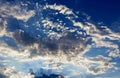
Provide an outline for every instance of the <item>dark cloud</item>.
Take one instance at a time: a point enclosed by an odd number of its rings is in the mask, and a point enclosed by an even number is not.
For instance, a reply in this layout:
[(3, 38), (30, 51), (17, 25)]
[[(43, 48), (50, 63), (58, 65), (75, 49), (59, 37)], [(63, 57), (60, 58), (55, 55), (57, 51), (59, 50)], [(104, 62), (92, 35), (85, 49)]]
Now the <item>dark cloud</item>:
[(86, 38), (86, 39), (83, 40), (82, 38), (77, 38), (73, 35), (71, 34), (70, 34), (66, 35), (66, 36), (61, 38), (58, 40), (43, 39), (41, 39), (38, 41), (39, 45), (39, 47), (40, 48), (31, 50), (31, 54), (32, 56), (39, 55), (43, 55), (50, 54), (55, 55), (60, 51), (66, 54), (67, 55), (71, 54), (69, 53), (71, 52), (76, 55), (84, 51), (88, 45), (91, 40)]
[(16, 40), (19, 44), (25, 45), (28, 46), (26, 45), (31, 45), (35, 42), (34, 38), (30, 36), (31, 35), (21, 30), (16, 30), (13, 35)]
[(3, 18), (0, 18), (0, 31), (1, 31), (5, 28), (6, 22)]
[(48, 50), (53, 51), (57, 51), (58, 49), (58, 44), (54, 42), (55, 43), (51, 42), (44, 42), (43, 45), (44, 43), (44, 48), (48, 48)]
[(63, 37), (58, 40), (54, 40), (47, 38), (41, 38), (43, 37), (39, 38), (33, 37), (28, 33), (25, 32), (21, 30), (17, 30), (13, 33), (15, 34), (13, 35), (15, 39), (18, 43), (23, 45), (24, 46), (29, 46), (35, 44), (33, 43), (38, 43), (39, 47), (38, 49), (35, 48), (30, 50), (31, 54), (31, 56), (39, 55), (43, 55), (50, 54), (55, 55), (59, 52), (57, 51), (61, 51), (67, 55), (71, 54), (69, 53), (71, 52), (75, 54), (79, 54), (79, 53), (84, 51), (86, 48), (88, 44), (88, 41), (91, 41), (88, 39), (87, 41), (87, 38), (83, 40), (82, 38), (78, 38), (74, 35), (76, 34), (71, 33), (67, 33), (69, 34)]
[[(34, 73), (35, 77), (33, 78), (64, 78), (64, 76), (60, 74), (54, 74), (50, 71), (53, 69), (48, 70), (40, 68), (42, 69), (38, 70), (35, 74), (33, 71), (30, 73), (33, 74)], [(45, 74), (44, 70), (45, 71), (46, 71), (52, 74), (49, 75)]]
[(57, 74), (50, 74), (49, 76), (44, 74), (42, 76), (38, 77), (33, 77), (36, 78), (64, 78), (64, 76)]

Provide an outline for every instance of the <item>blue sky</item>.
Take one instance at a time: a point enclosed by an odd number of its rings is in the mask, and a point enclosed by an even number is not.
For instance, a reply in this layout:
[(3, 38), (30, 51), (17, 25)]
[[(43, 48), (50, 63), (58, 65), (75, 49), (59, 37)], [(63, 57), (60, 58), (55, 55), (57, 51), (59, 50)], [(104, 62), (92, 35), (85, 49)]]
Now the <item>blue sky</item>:
[(68, 7), (72, 8), (74, 10), (78, 11), (82, 11), (86, 13), (91, 16), (92, 20), (96, 22), (104, 22), (104, 24), (110, 25), (114, 22), (118, 20), (119, 20), (120, 16), (120, 7), (119, 9), (120, 5), (120, 1), (118, 0), (112, 0), (108, 1), (102, 0), (73, 0), (75, 1), (67, 0), (65, 1), (61, 0), (55, 1), (57, 0), (51, 0), (50, 3), (56, 3), (66, 5)]

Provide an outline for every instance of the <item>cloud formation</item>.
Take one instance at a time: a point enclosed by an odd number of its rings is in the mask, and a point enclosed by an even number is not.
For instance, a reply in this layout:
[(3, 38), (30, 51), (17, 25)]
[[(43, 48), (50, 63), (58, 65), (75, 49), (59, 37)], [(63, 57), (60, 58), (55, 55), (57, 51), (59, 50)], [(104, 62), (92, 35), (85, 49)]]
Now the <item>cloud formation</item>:
[[(66, 74), (75, 72), (77, 70), (72, 69), (67, 71), (67, 66), (64, 65), (69, 64), (67, 63), (81, 67), (82, 69), (78, 70), (78, 72), (82, 70), (93, 75), (97, 75), (104, 74), (109, 69), (115, 68), (116, 62), (112, 62), (112, 58), (120, 57), (120, 52), (119, 45), (113, 42), (114, 40), (119, 41), (120, 39), (120, 33), (116, 33), (111, 30), (105, 26), (101, 26), (101, 29), (97, 28), (97, 25), (94, 24), (88, 21), (81, 22), (76, 14), (70, 9), (65, 6), (61, 5), (53, 4), (55, 5), (40, 5), (36, 3), (32, 6), (36, 9), (32, 10), (28, 9), (27, 6), (24, 9), (23, 4), (17, 4), (13, 5), (9, 3), (5, 3), (1, 5), (0, 6), (0, 37), (1, 38), (4, 36), (8, 37), (6, 38), (11, 38), (16, 44), (16, 48), (11, 48), (11, 45), (10, 45), (4, 41), (6, 40), (0, 40), (1, 44), (0, 45), (0, 55), (2, 59), (6, 59), (1, 62), (4, 66), (4, 64), (8, 64), (6, 67), (5, 74), (1, 73), (0, 74), (1, 77), (4, 77), (4, 75), (9, 78), (13, 78), (17, 77), (24, 78), (28, 78), (26, 77), (33, 78), (29, 75), (25, 76), (23, 70), (17, 71), (15, 71), (15, 69), (9, 69), (8, 66), (10, 64), (14, 66), (17, 70), (17, 65), (19, 64), (28, 65), (31, 67), (36, 66), (32, 68), (35, 69), (40, 68), (41, 63), (40, 59), (41, 60), (45, 62), (51, 60), (55, 63), (54, 64), (52, 63), (53, 68), (51, 69), (58, 68), (59, 66), (59, 62), (64, 64), (63, 65), (63, 69), (60, 70), (68, 72)], [(98, 55), (94, 57), (85, 56), (85, 55), (90, 49), (95, 47), (99, 48), (103, 47), (107, 48), (107, 56), (102, 55)], [(15, 29), (13, 30), (15, 31), (8, 31), (7, 28), (8, 24), (12, 21), (7, 21), (12, 19), (10, 18), (15, 18), (19, 23), (20, 27)], [(19, 65), (18, 69), (23, 67)], [(71, 76), (79, 73), (77, 73), (77, 72), (71, 75)], [(47, 70), (48, 69), (50, 68), (46, 66)], [(51, 62), (47, 64), (47, 65), (51, 64)], [(38, 5), (41, 7), (43, 8), (39, 8)], [(26, 67), (27, 71), (29, 68)], [(16, 63), (11, 63), (13, 61)], [(53, 71), (56, 72), (58, 71)]]
[(24, 6), (23, 8), (21, 5), (17, 4), (18, 5), (13, 4), (13, 5), (9, 3), (3, 3), (5, 4), (0, 3), (1, 4), (0, 9), (0, 16), (4, 18), (8, 18), (11, 17), (15, 18), (19, 20), (25, 21), (25, 22), (30, 18), (33, 16), (34, 16), (35, 12), (32, 10), (28, 10), (27, 7)]

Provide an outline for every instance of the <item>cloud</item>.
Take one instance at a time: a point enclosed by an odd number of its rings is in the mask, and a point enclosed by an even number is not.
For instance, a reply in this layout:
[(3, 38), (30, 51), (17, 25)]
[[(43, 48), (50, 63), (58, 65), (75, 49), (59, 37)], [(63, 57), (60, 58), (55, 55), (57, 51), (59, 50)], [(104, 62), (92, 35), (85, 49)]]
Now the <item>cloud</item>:
[(3, 36), (4, 35), (6, 31), (5, 30), (6, 24), (7, 26), (7, 21), (1, 18), (0, 19), (0, 36)]
[[(53, 34), (54, 36), (52, 37), (55, 37), (59, 39), (60, 38), (63, 36), (67, 35), (66, 31), (72, 32), (73, 31), (73, 32), (77, 31), (78, 37), (81, 35), (81, 31), (75, 30), (75, 27), (79, 27), (79, 29), (81, 29), (85, 31), (85, 33), (82, 32), (82, 34), (86, 35), (90, 35), (90, 37), (93, 43), (92, 44), (93, 46), (91, 47), (103, 47), (116, 49), (113, 52), (112, 50), (108, 52), (110, 53), (109, 56), (114, 57), (119, 57), (120, 55), (119, 45), (114, 43), (111, 41), (110, 40), (118, 40), (119, 42), (120, 38), (120, 36), (119, 38), (120, 33), (116, 33), (111, 30), (108, 28), (106, 27), (108, 26), (101, 26), (101, 29), (99, 29), (93, 24), (89, 22), (85, 22), (85, 24), (84, 24), (81, 22), (79, 22), (75, 20), (74, 19), (78, 18), (73, 15), (76, 15), (72, 12), (69, 14), (68, 15), (72, 15), (75, 17), (69, 16), (69, 18), (75, 18), (73, 19), (68, 19), (72, 22), (71, 24), (74, 28), (74, 30), (70, 30), (69, 31), (65, 25), (61, 25), (60, 23), (55, 23), (57, 22), (53, 23), (50, 19), (45, 20), (42, 22), (45, 27), (49, 26), (50, 28), (52, 25), (52, 28), (56, 28), (56, 30), (58, 26), (60, 31), (61, 29), (62, 31), (62, 33), (58, 33), (50, 31), (48, 35), (51, 37)], [(59, 11), (59, 13), (63, 13), (61, 14), (66, 15), (65, 17), (66, 19), (67, 15), (65, 12), (68, 11), (73, 11), (71, 10), (70, 9), (66, 7), (61, 5), (56, 5), (56, 4), (54, 5), (48, 5), (44, 6), (47, 7), (44, 9), (50, 8), (50, 9)], [(67, 25), (67, 21), (65, 24)], [(64, 23), (64, 21), (61, 22)], [(109, 40), (107, 40), (108, 38)]]
[(14, 17), (15, 18), (19, 20), (25, 21), (25, 23), (28, 19), (29, 21), (29, 17), (30, 19), (33, 15), (34, 17), (35, 12), (33, 10), (29, 10), (24, 6), (23, 8), (22, 6), (18, 4), (14, 5), (15, 4), (11, 5), (10, 3), (1, 3), (0, 10), (0, 16), (4, 18)]
[(70, 15), (70, 14), (74, 15), (73, 11), (65, 6), (61, 5), (57, 5), (56, 4), (52, 5), (47, 5), (44, 7), (45, 9), (48, 8), (59, 11), (59, 13), (61, 13), (65, 15)]
[[(35, 65), (33, 64), (38, 65), (39, 69), (40, 68), (38, 63), (39, 63), (40, 60), (45, 60), (45, 59), (46, 58), (47, 61), (48, 59), (48, 61), (52, 59), (54, 63), (55, 62), (57, 63), (52, 64), (53, 68), (52, 66), (53, 69), (56, 68), (54, 69), (58, 68), (57, 65), (58, 60), (62, 63), (66, 63), (64, 64), (68, 63), (66, 62), (70, 63), (70, 61), (68, 62), (68, 57), (67, 59), (65, 54), (61, 55), (61, 58), (59, 55), (57, 56), (48, 55), (47, 58), (46, 56), (36, 56), (35, 54), (35, 57), (29, 58), (29, 53), (31, 48), (25, 48), (25, 50), (20, 51), (22, 52), (15, 50), (14, 50), (10, 48), (7, 46), (4, 45), (6, 44), (2, 44), (0, 50), (2, 51), (0, 51), (2, 58), (7, 57), (6, 60), (6, 65), (7, 63), (9, 67), (9, 63), (16, 67), (18, 66), (19, 66), (19, 62), (20, 63), (27, 63), (29, 64), (30, 62), (30, 67), (34, 66)], [(79, 56), (71, 57), (71, 62), (74, 62), (75, 65), (78, 65), (84, 69), (86, 69), (88, 73), (95, 74), (95, 75), (105, 73), (105, 72), (107, 69), (112, 68), (112, 66), (115, 64), (111, 62), (108, 62), (112, 59), (106, 57), (100, 56), (95, 57), (87, 58), (81, 56), (80, 58), (79, 55), (77, 55)], [(19, 76), (22, 74), (18, 73), (11, 73), (11, 76), (9, 77), (22, 77), (24, 78), (24, 76)], [(12, 59), (8, 60), (7, 58), (14, 58), (14, 63), (12, 64), (11, 62), (13, 61)], [(37, 49), (38, 45), (39, 44), (34, 44), (34, 48), (35, 46)], [(25, 69), (27, 70), (25, 71), (27, 71), (29, 67)], [(38, 62), (35, 62), (33, 61), (37, 61), (38, 59)], [(18, 64), (17, 66), (16, 65), (17, 62)], [(49, 63), (46, 65), (50, 64), (52, 63)], [(96, 69), (92, 69), (94, 68), (96, 67)], [(73, 68), (72, 70), (75, 72)], [(44, 64), (45, 62), (45, 61), (43, 62)], [(48, 51), (50, 52), (49, 49)], [(97, 65), (98, 67), (95, 66)], [(45, 57), (45, 58), (42, 58), (44, 57)], [(16, 62), (15, 60), (16, 58)], [(5, 61), (4, 59), (3, 61)], [(56, 70), (55, 72), (57, 72)], [(76, 64), (77, 63), (79, 64)], [(23, 66), (24, 68), (24, 65)]]
[(90, 61), (93, 63), (89, 64), (88, 70), (89, 68), (88, 72), (89, 72), (95, 75), (100, 74), (101, 74), (105, 73), (108, 69), (113, 68), (115, 67), (113, 66), (117, 63), (111, 62), (110, 63), (111, 59), (112, 58), (105, 57), (101, 55), (99, 55), (93, 58), (90, 58)]
[(14, 67), (8, 67), (0, 69), (1, 71), (0, 72), (2, 72), (2, 74), (0, 74), (0, 78), (34, 78), (34, 75), (31, 75), (30, 73), (26, 75), (22, 72), (18, 71), (15, 70)]
[[(65, 6), (61, 5), (55, 5), (57, 4), (51, 5), (43, 5), (42, 11), (38, 11), (38, 9), (34, 10), (30, 10), (26, 7), (24, 8), (20, 5), (11, 5), (10, 3), (6, 3), (1, 5), (0, 10), (0, 16), (3, 18), (0, 18), (0, 35), (2, 38), (4, 34), (5, 35), (15, 40), (17, 48), (15, 49), (11, 48), (8, 44), (2, 41), (1, 40), (0, 49), (0, 54), (1, 58), (5, 58), (6, 59), (2, 61), (3, 66), (5, 64), (10, 64), (14, 66), (18, 69), (17, 66), (19, 63), (24, 65), (29, 65), (29, 66), (34, 68), (37, 70), (35, 67), (41, 68), (38, 60), (44, 60), (44, 64), (46, 59), (47, 61), (52, 60), (57, 63), (52, 64), (53, 68), (53, 69), (58, 68), (58, 62), (63, 63), (64, 63), (63, 68), (64, 66), (64, 69), (60, 71), (64, 71), (68, 72), (65, 74), (71, 73), (73, 75), (79, 74), (72, 67), (68, 67), (69, 68), (68, 70), (66, 65), (66, 64), (70, 64), (77, 67), (78, 68), (83, 68), (84, 72), (89, 73), (93, 75), (98, 75), (106, 73), (107, 70), (113, 68), (116, 64), (116, 62), (112, 62), (112, 57), (117, 58), (115, 57), (120, 57), (120, 54), (119, 45), (111, 41), (114, 40), (120, 41), (120, 33), (116, 33), (111, 30), (105, 26), (101, 26), (101, 30), (97, 28), (97, 25), (95, 25), (87, 21), (83, 22), (79, 21), (77, 15), (74, 14), (73, 11)], [(25, 22), (20, 26), (24, 28), (18, 29), (17, 28), (14, 32), (10, 31), (7, 31), (6, 28), (8, 22), (5, 20), (10, 17), (11, 18), (12, 17), (18, 20), (21, 20)], [(108, 56), (99, 55), (94, 57), (84, 56), (92, 47), (102, 48), (100, 47), (105, 47), (108, 49), (107, 54), (108, 52)], [(4, 72), (8, 71), (6, 76), (10, 76), (8, 77), (13, 78), (20, 76), (18, 77), (23, 78), (32, 77), (27, 75), (25, 77), (23, 70), (19, 71), (13, 71), (16, 69), (12, 69), (6, 68), (8, 69)], [(31, 32), (35, 32), (30, 30), (29, 31), (30, 26), (33, 30), (38, 31), (42, 31), (45, 37), (41, 37), (41, 33), (37, 33), (37, 35), (31, 34)], [(35, 16), (34, 18), (35, 12), (37, 17), (42, 17), (36, 19), (36, 18)], [(28, 22), (28, 20), (32, 17), (34, 17), (30, 20), (33, 22)], [(47, 10), (47, 15), (42, 15), (46, 12)], [(49, 65), (50, 63), (46, 64), (42, 65)], [(45, 68), (49, 69), (49, 66)], [(0, 74), (2, 76), (4, 76), (4, 74)], [(78, 72), (82, 71), (80, 69)], [(22, 67), (19, 64), (20, 68)], [(36, 12), (38, 12), (38, 16), (37, 14)], [(28, 68), (26, 67), (26, 69), (30, 69)], [(27, 27), (28, 29), (26, 32)], [(77, 73), (72, 73), (75, 72)]]
[(29, 33), (28, 35), (28, 33), (21, 30), (16, 30), (13, 34), (13, 36), (16, 40), (18, 43), (25, 45), (30, 45), (34, 43), (35, 42), (34, 38), (31, 37)]
[[(34, 70), (38, 70), (36, 69), (43, 67), (39, 65), (43, 65), (41, 63), (42, 60), (44, 60), (43, 63), (44, 68), (46, 66), (47, 68), (47, 65), (52, 64), (53, 68), (52, 66), (52, 70), (57, 69), (60, 67), (58, 66), (60, 62), (62, 63), (65, 63), (60, 65), (64, 67), (64, 64), (65, 64), (65, 66), (68, 62), (70, 64), (80, 66), (78, 67), (85, 69), (83, 70), (87, 70), (87, 73), (90, 73), (96, 75), (105, 73), (106, 70), (114, 67), (114, 63), (110, 62), (111, 60), (112, 59), (102, 56), (93, 57), (89, 58), (81, 57), (78, 58), (78, 56), (72, 58), (71, 56), (71, 62), (67, 60), (65, 55), (64, 54), (60, 56), (52, 56), (48, 55), (47, 57), (45, 56), (36, 56), (35, 54), (35, 57), (29, 58), (29, 51), (30, 53), (29, 49), (24, 52), (21, 52), (15, 51), (11, 49), (11, 50), (8, 48), (3, 48), (3, 45), (1, 48), (2, 53), (1, 51), (1, 53), (2, 59), (3, 57), (4, 56), (10, 58), (9, 57), (15, 58), (14, 59), (14, 63), (12, 63), (13, 60), (11, 59), (6, 61), (9, 67), (9, 63), (13, 65), (11, 66), (20, 67), (18, 66), (22, 67), (26, 66), (25, 64), (29, 65), (29, 67), (26, 67), (26, 72), (29, 68), (33, 68)], [(11, 77), (22, 77), (24, 78), (24, 76), (19, 76), (22, 74), (18, 73), (11, 73)], [(72, 72), (71, 70), (71, 73), (76, 71), (77, 70), (72, 69), (71, 68)], [(53, 60), (53, 65), (51, 62), (50, 63), (49, 60)], [(45, 62), (47, 62), (45, 61), (49, 62), (49, 63), (46, 64)], [(65, 69), (67, 67), (69, 68), (67, 65), (65, 68), (62, 69)], [(28, 52), (28, 57), (26, 53), (26, 52)], [(7, 53), (4, 55), (5, 51)], [(74, 77), (74, 74), (70, 75), (72, 76), (73, 75)], [(58, 72), (56, 71), (58, 70), (54, 71), (54, 72)], [(20, 65), (23, 64), (22, 66)], [(61, 70), (64, 71), (65, 71), (65, 70)], [(16, 62), (15, 60), (16, 58)], [(81, 71), (80, 69), (79, 71)], [(43, 73), (45, 73), (44, 71)], [(7, 62), (8, 61), (10, 62)], [(16, 65), (17, 64), (19, 65)], [(67, 73), (67, 70), (66, 71)]]

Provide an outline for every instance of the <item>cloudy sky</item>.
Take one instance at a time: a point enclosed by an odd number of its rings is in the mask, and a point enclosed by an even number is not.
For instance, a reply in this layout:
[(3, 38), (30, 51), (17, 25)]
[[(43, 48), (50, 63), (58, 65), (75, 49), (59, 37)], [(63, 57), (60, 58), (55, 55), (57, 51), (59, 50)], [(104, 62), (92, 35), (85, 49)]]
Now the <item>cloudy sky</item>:
[[(120, 62), (119, 64), (120, 56), (120, 26), (119, 28), (120, 23), (119, 19), (120, 15), (119, 5), (119, 1), (109, 1), (109, 2), (102, 0), (91, 0), (93, 1), (85, 0), (73, 0), (75, 1), (69, 0), (64, 1), (62, 0), (40, 0), (42, 1), (36, 0), (0, 0), (0, 78), (32, 78), (39, 77), (43, 74), (49, 75), (52, 74), (58, 74), (62, 75), (66, 78), (120, 78)], [(29, 73), (33, 72), (36, 74), (32, 75)]]

